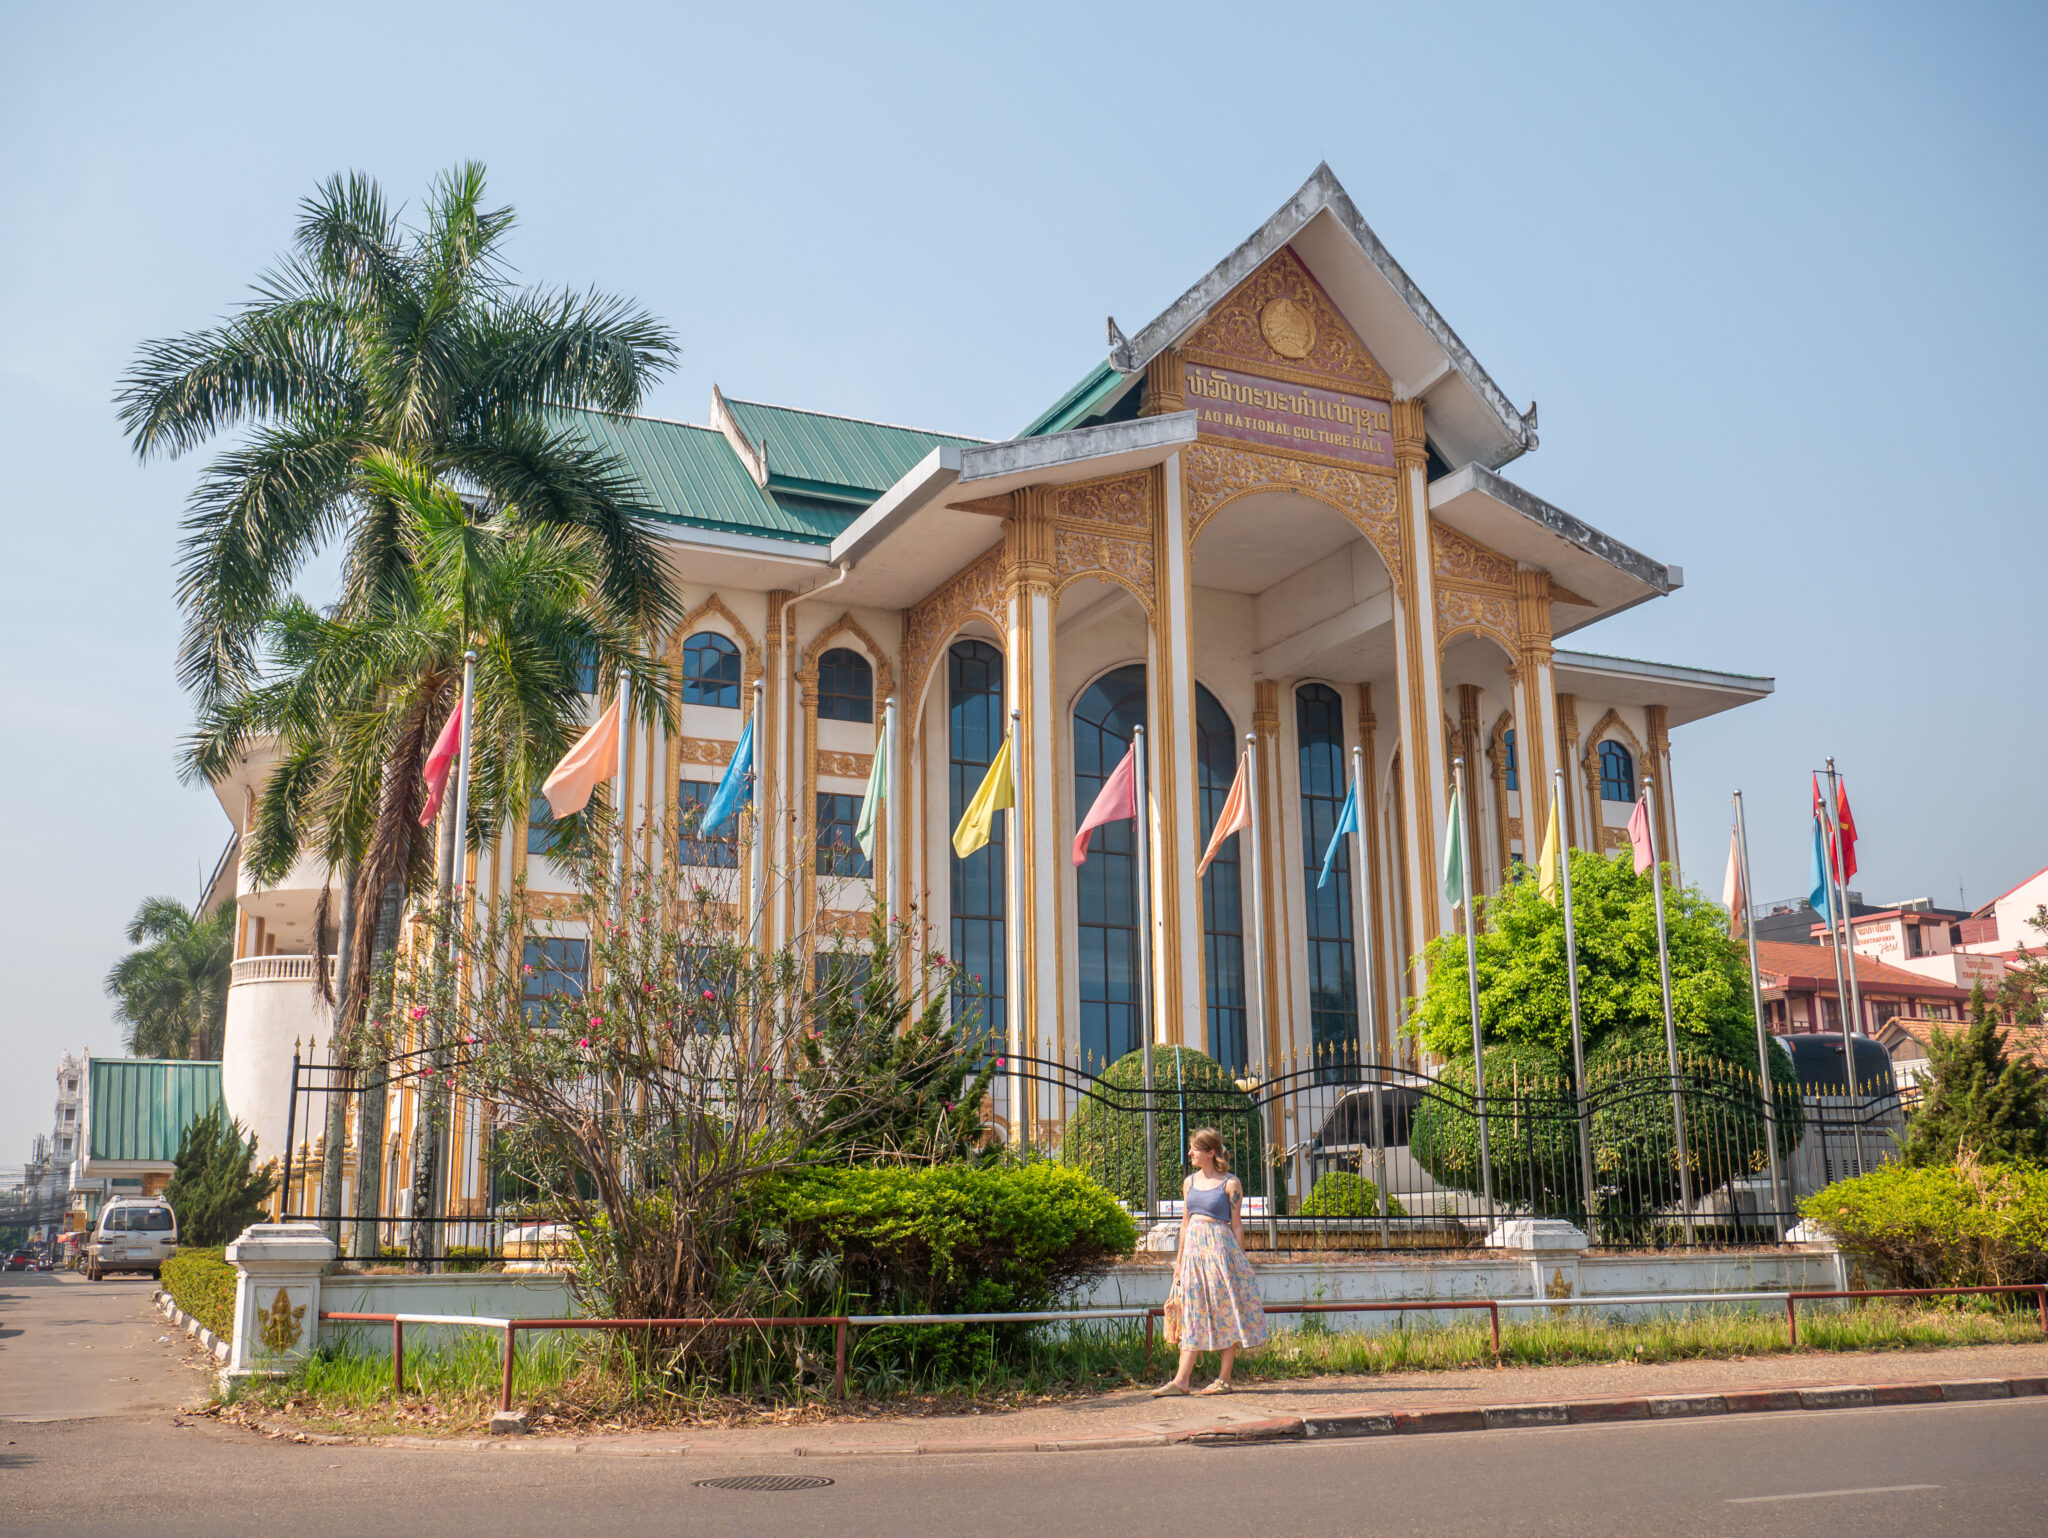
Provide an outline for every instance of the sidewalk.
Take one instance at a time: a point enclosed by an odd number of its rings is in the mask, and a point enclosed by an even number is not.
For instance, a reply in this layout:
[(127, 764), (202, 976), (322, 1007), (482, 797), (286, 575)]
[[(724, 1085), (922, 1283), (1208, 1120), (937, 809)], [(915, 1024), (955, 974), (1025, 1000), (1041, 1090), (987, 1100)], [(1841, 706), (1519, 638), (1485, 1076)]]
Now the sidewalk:
[(488, 1439), (381, 1438), (386, 1444), (650, 1456), (684, 1453), (806, 1457), (1115, 1450), (1195, 1441), (1204, 1443), (1450, 1431), (2048, 1395), (2048, 1343), (1877, 1353), (1837, 1353), (1652, 1364), (1485, 1369), (1327, 1378), (1257, 1388), (1222, 1397), (1155, 1400), (1140, 1391), (1026, 1409), (939, 1416), (847, 1418), (801, 1426), (564, 1436), (504, 1436)]

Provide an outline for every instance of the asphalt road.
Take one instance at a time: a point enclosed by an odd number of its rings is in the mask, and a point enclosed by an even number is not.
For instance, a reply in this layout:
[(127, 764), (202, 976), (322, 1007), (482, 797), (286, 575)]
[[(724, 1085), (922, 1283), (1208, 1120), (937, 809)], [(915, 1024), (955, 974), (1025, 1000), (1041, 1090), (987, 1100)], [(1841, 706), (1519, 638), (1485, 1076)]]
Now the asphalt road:
[[(8, 1277), (0, 1295), (0, 1530), (10, 1534), (272, 1535), (481, 1533), (495, 1535), (612, 1533), (914, 1535), (918, 1533), (1321, 1536), (1642, 1538), (1646, 1535), (1799, 1535), (1848, 1529), (1861, 1538), (2041, 1533), (2048, 1401), (2038, 1400), (1219, 1449), (1182, 1447), (1134, 1452), (838, 1459), (572, 1454), (537, 1440), (494, 1452), (287, 1445), (172, 1413), (196, 1380), (151, 1333), (158, 1369), (107, 1373), (107, 1360), (134, 1370), (145, 1361), (121, 1343), (150, 1327), (145, 1287)], [(735, 1474), (808, 1475), (834, 1481), (814, 1491), (742, 1492), (699, 1488), (694, 1481)], [(84, 1416), (52, 1416), (74, 1393), (98, 1409)], [(23, 1368), (51, 1373), (44, 1389), (23, 1389)], [(107, 1411), (107, 1398), (161, 1401)]]

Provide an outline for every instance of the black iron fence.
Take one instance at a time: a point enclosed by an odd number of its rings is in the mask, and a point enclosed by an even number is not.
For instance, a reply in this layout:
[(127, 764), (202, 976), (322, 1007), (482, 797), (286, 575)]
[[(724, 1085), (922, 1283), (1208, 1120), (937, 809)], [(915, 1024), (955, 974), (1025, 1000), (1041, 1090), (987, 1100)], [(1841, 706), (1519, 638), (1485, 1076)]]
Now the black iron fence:
[(1335, 1060), (1228, 1078), (1185, 1079), (1179, 1054), (1167, 1047), (1156, 1056), (1152, 1087), (1091, 1073), (1080, 1063), (1025, 1057), (1004, 1062), (1020, 1082), (1030, 1141), (1093, 1170), (1137, 1211), (1157, 1219), (1177, 1216), (1188, 1134), (1204, 1125), (1218, 1129), (1247, 1193), (1248, 1239), (1267, 1247), (1457, 1249), (1478, 1245), (1505, 1218), (1559, 1218), (1581, 1226), (1601, 1248), (1774, 1243), (1799, 1222), (1798, 1201), (1825, 1185), (1896, 1158), (1916, 1097), (1886, 1083), (1861, 1088), (1761, 1084), (1755, 1074), (1714, 1059), (1682, 1060), (1675, 1075), (1662, 1060), (1608, 1063), (1579, 1094), (1570, 1081), (1490, 1066), (1488, 1082), (1475, 1084), (1469, 1063), (1434, 1074)]

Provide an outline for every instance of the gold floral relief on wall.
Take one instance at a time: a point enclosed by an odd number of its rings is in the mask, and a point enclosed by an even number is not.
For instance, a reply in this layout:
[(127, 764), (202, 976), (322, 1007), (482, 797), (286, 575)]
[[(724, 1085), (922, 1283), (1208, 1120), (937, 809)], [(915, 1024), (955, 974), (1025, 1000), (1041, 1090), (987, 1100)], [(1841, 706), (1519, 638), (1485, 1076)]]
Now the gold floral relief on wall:
[(1183, 358), (1192, 363), (1241, 368), (1265, 377), (1385, 398), (1392, 396), (1391, 382), (1340, 311), (1291, 248), (1283, 247), (1230, 292), (1180, 347)]
[(905, 613), (903, 645), (906, 707), (915, 719), (919, 712), (925, 685), (942, 646), (971, 618), (981, 618), (1000, 635), (1006, 632), (1004, 570), (1008, 556), (1000, 541), (913, 606)]
[(1349, 519), (1374, 548), (1399, 584), (1402, 568), (1396, 482), (1392, 478), (1360, 470), (1214, 441), (1193, 443), (1182, 450), (1183, 512), (1190, 544), (1218, 511), (1247, 496), (1263, 493), (1292, 493), (1319, 501)]

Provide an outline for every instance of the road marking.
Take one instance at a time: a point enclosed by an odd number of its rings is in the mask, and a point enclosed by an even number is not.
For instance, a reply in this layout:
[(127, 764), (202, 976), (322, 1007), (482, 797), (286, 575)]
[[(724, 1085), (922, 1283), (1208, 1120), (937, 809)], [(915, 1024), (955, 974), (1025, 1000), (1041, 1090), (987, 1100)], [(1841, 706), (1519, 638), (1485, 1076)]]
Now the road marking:
[(1726, 1498), (1724, 1503), (1733, 1504), (1762, 1503), (1876, 1494), (1934, 1490), (1944, 1488), (1937, 1484), (1906, 1484), (1880, 1487), (1865, 1487), (1734, 1498)]

